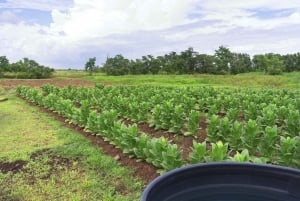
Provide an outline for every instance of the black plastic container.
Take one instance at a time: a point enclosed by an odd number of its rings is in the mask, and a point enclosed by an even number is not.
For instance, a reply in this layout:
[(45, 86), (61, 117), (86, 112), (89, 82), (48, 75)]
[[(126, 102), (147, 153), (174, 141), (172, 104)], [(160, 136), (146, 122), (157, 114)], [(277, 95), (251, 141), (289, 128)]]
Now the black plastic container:
[(279, 166), (244, 163), (234, 163), (227, 162), (223, 163), (207, 163), (189, 166), (173, 170), (157, 178), (148, 185), (142, 196), (142, 201), (300, 201), (300, 170), (293, 169)]

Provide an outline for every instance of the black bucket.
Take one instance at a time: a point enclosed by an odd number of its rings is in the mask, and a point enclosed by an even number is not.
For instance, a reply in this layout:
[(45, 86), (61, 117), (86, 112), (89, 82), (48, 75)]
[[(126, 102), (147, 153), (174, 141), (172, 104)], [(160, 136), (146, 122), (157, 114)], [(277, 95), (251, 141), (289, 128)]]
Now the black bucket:
[(142, 196), (142, 201), (300, 201), (300, 170), (278, 166), (246, 163), (236, 163), (226, 162), (224, 163), (207, 163), (183, 167), (169, 172), (157, 178), (148, 185)]

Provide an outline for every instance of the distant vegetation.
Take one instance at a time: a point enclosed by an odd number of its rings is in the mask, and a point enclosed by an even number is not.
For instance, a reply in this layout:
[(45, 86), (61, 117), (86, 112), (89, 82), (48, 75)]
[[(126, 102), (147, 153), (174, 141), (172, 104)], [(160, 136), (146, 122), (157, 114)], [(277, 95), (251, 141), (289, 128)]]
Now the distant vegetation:
[(188, 48), (188, 49), (179, 53), (171, 52), (162, 56), (155, 57), (151, 55), (143, 56), (139, 59), (134, 60), (130, 60), (124, 57), (120, 54), (106, 60), (101, 70), (108, 75), (145, 74), (193, 74), (197, 73), (214, 74), (219, 74), (223, 75), (228, 74), (236, 74), (250, 72), (264, 72), (265, 74), (274, 75), (282, 74), (284, 72), (300, 71), (300, 53), (283, 55), (271, 53), (256, 55), (251, 59), (250, 55), (245, 53), (236, 53), (232, 52), (227, 48), (221, 45), (218, 50), (216, 50), (214, 55), (201, 54), (197, 52), (192, 48)]
[(27, 58), (25, 58), (15, 63), (9, 63), (9, 60), (5, 57), (7, 56), (0, 56), (0, 77), (13, 78), (32, 79), (36, 79), (49, 78), (52, 74), (55, 70), (50, 68), (39, 64), (35, 61)]

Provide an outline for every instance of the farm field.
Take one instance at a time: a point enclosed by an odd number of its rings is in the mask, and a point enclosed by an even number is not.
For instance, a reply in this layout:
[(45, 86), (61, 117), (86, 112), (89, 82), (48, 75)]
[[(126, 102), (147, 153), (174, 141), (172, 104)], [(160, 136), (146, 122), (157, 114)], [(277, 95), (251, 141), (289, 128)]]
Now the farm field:
[(258, 72), (246, 73), (234, 75), (211, 75), (207, 74), (185, 75), (137, 75), (115, 76), (108, 76), (104, 74), (100, 73), (95, 73), (90, 77), (87, 72), (83, 71), (73, 70), (59, 70), (54, 73), (53, 79), (61, 80), (80, 79), (106, 84), (123, 85), (136, 85), (179, 86), (199, 86), (228, 87), (260, 87), (283, 88), (300, 88), (300, 72), (285, 73), (282, 75), (273, 76), (262, 74), (264, 73)]
[(161, 173), (186, 165), (201, 162), (207, 162), (229, 160), (244, 162), (250, 162), (271, 163), (298, 168), (300, 164), (299, 113), (299, 91), (295, 90), (255, 89), (217, 89), (209, 87), (190, 87), (186, 88), (138, 86), (107, 86), (96, 84), (94, 88), (68, 86), (63, 88), (50, 85), (44, 85), (41, 90), (19, 86), (16, 91), (20, 96), (34, 103), (54, 111), (71, 123), (77, 125), (93, 135), (100, 136), (106, 141), (123, 150), (123, 153), (142, 161), (146, 161), (156, 166)]
[[(219, 84), (198, 85), (191, 80), (178, 76), (174, 87), (172, 76), (158, 76), (152, 81), (142, 83), (142, 76), (124, 76), (119, 83), (111, 79), (103, 80), (101, 75), (87, 76), (82, 79), (71, 74), (48, 80), (0, 80), (0, 86), (9, 91), (11, 99), (24, 102), (15, 96), (14, 91), (30, 105), (28, 107), (34, 110), (38, 107), (40, 111), (48, 114), (65, 125), (80, 133), (91, 141), (96, 147), (100, 146), (104, 153), (112, 155), (116, 168), (120, 165), (134, 170), (133, 174), (140, 179), (130, 178), (125, 179), (137, 181), (137, 187), (120, 200), (126, 200), (140, 194), (144, 185), (160, 174), (178, 167), (201, 162), (226, 161), (269, 163), (296, 168), (300, 168), (300, 114), (300, 93), (297, 81), (297, 73), (283, 76), (279, 80), (278, 84), (262, 88), (263, 81), (259, 82), (253, 81), (254, 85), (248, 83), (252, 80), (248, 78), (243, 83), (251, 87), (238, 87), (233, 83), (226, 85), (222, 79)], [(289, 83), (279, 84), (284, 76), (289, 78)], [(158, 77), (165, 80), (160, 85)], [(125, 83), (125, 79), (130, 79), (129, 83)], [(239, 75), (247, 77), (251, 75)], [(213, 79), (218, 80), (218, 76)]]

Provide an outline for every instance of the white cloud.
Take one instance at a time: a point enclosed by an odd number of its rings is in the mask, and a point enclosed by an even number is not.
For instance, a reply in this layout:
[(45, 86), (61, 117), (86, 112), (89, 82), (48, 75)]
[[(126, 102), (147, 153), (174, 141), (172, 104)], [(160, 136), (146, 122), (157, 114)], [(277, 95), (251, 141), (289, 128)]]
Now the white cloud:
[(278, 0), (258, 0), (250, 1), (230, 0), (199, 0), (199, 3), (201, 3), (201, 7), (205, 10), (216, 10), (224, 12), (233, 9), (243, 10), (256, 9), (278, 10), (289, 9), (299, 9), (300, 7), (300, 1), (296, 0), (284, 0), (286, 1)]
[(5, 3), (0, 3), (0, 8), (27, 9), (33, 9), (51, 12), (52, 20), (50, 26), (34, 24), (30, 24), (25, 21), (19, 21), (17, 13), (8, 11), (0, 12), (0, 55), (7, 55), (12, 62), (25, 57), (32, 58), (45, 65), (58, 68), (78, 67), (82, 68), (89, 57), (100, 57), (99, 63), (103, 62), (107, 55), (112, 56), (119, 53), (132, 58), (148, 54), (160, 55), (172, 51), (181, 51), (190, 46), (203, 53), (211, 53), (221, 45), (226, 45), (234, 51), (247, 52), (251, 54), (269, 52), (287, 53), (292, 52), (299, 52), (300, 40), (300, 0), (287, 0), (283, 1), (275, 0), (246, 1), (234, 0), (187, 0), (183, 1), (165, 0), (112, 0), (108, 1), (102, 0), (33, 0), (29, 1), (19, 0), (9, 0)]
[(21, 0), (6, 0), (6, 2), (4, 3), (0, 3), (0, 8), (10, 8), (29, 9), (33, 9), (46, 11), (50, 11), (54, 9), (63, 10), (64, 10), (70, 6), (72, 5), (72, 0), (27, 0), (29, 1)]
[(19, 22), (20, 22), (20, 20), (13, 12), (5, 10), (5, 12), (4, 10), (1, 14), (0, 12), (0, 23), (10, 23), (15, 24)]
[(106, 36), (112, 34), (119, 34), (128, 33), (141, 30), (156, 30), (170, 28), (170, 27), (191, 22), (187, 16), (193, 5), (194, 0), (179, 1), (167, 0), (149, 0), (145, 1), (135, 0), (113, 0), (109, 1), (101, 0), (92, 0), (88, 1), (84, 0), (74, 0), (74, 6), (67, 11), (69, 12), (62, 12), (55, 10), (52, 11), (53, 22), (50, 26), (55, 30), (63, 31), (67, 35), (76, 39), (99, 36)]

